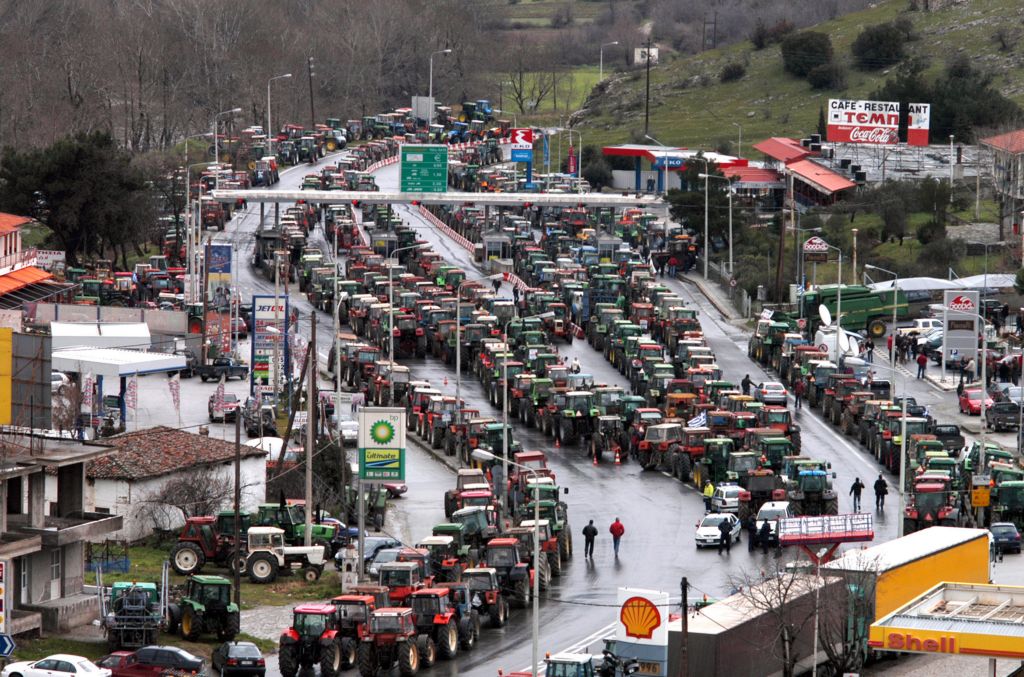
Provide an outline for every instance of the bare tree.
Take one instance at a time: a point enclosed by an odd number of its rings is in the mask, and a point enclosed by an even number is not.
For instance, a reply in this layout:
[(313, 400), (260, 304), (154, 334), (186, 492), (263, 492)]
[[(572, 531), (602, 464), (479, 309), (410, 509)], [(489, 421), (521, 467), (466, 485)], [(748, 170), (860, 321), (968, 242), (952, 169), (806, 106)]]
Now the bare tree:
[[(206, 474), (201, 482), (196, 482), (193, 475), (178, 475), (168, 480), (158, 488), (142, 498), (139, 502), (140, 517), (147, 519), (157, 528), (172, 528), (183, 520), (191, 517), (215, 514), (233, 501), (234, 483), (228, 477), (215, 474)], [(242, 487), (243, 492), (251, 484)]]
[(845, 554), (844, 560), (851, 560), (851, 564), (845, 567), (843, 572), (833, 572), (842, 578), (843, 585), (835, 586), (833, 594), (821, 596), (819, 618), (819, 646), (827, 657), (832, 673), (837, 675), (859, 671), (867, 658), (868, 624), (865, 619), (874, 618), (876, 610), (874, 606), (875, 587), (881, 565), (877, 558), (868, 558), (861, 550)]

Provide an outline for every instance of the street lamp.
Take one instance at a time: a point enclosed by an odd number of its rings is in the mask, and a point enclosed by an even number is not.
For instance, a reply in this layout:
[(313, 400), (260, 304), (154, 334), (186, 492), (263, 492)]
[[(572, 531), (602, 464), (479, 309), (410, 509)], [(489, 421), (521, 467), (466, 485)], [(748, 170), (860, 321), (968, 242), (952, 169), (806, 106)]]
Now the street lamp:
[[(532, 605), (532, 654), (533, 676), (539, 676), (539, 575), (533, 575)], [(507, 465), (512, 465), (524, 472), (528, 472), (534, 479), (534, 511), (533, 528), (534, 532), (533, 545), (533, 562), (539, 562), (539, 523), (540, 519), (539, 506), (540, 501), (538, 476), (535, 470), (519, 463), (509, 462), (506, 454), (502, 461)], [(475, 449), (471, 454), (474, 459), (484, 462), (493, 462), (497, 460), (494, 454), (482, 449)], [(507, 479), (503, 478), (507, 491)]]
[(609, 46), (617, 45), (620, 43), (617, 41), (612, 41), (612, 42), (601, 44), (599, 50), (600, 55), (599, 76), (599, 82), (603, 81), (603, 51), (604, 47)]
[[(241, 107), (236, 107), (236, 108), (218, 113), (214, 116), (212, 132), (214, 138), (215, 164), (219, 165), (220, 159), (219, 156), (219, 147), (217, 131), (217, 120), (223, 116), (229, 116), (242, 111)], [(219, 187), (219, 166), (214, 175), (215, 183), (214, 182), (215, 188)]]
[(949, 175), (950, 191), (950, 204), (953, 204), (953, 193), (954, 171), (954, 141), (955, 135), (951, 134), (949, 136), (950, 147), (949, 158), (950, 171)]
[(990, 247), (1004, 244), (1002, 242), (994, 243), (986, 243), (973, 241), (966, 244), (970, 244), (984, 247), (985, 256), (984, 263), (984, 285), (983, 289), (987, 290), (988, 262), (988, 252)]
[[(563, 128), (560, 130), (569, 133), (570, 139), (570, 147), (572, 143), (572, 134), (575, 132), (579, 137), (579, 151), (576, 160), (576, 174), (577, 178), (582, 178), (582, 151), (583, 147), (582, 140), (582, 132), (571, 128)], [(582, 194), (582, 181), (577, 181), (577, 191)]]
[(707, 180), (712, 178), (724, 181), (729, 185), (727, 190), (729, 207), (728, 218), (728, 227), (729, 239), (728, 243), (729, 253), (729, 273), (731, 278), (734, 274), (733, 259), (733, 206), (731, 180), (727, 177), (703, 173), (698, 176)]
[(864, 268), (874, 270), (894, 276), (893, 287), (893, 311), (892, 328), (891, 330), (893, 339), (890, 348), (890, 364), (896, 365), (896, 345), (895, 336), (897, 317), (898, 296), (899, 290), (899, 278), (898, 273), (872, 264), (864, 264)]
[(738, 138), (737, 157), (742, 156), (742, 125), (735, 122), (730, 123), (738, 129)]
[[(389, 295), (389, 309), (388, 307), (389, 321), (388, 329), (389, 335), (389, 363), (393, 364), (394, 360), (394, 330), (393, 279), (394, 265), (388, 265)], [(390, 252), (389, 258), (393, 258), (398, 262), (397, 255), (399, 252), (427, 247), (430, 245), (426, 243), (421, 243), (395, 249)], [(394, 376), (389, 381), (389, 402), (394, 406)]]
[[(508, 417), (509, 406), (507, 393), (508, 375), (508, 361), (506, 358), (503, 362), (503, 379), (506, 388), (506, 392), (502, 399), (503, 428), (502, 435), (502, 458), (503, 464), (502, 485), (502, 502), (503, 510), (508, 511), (508, 465), (511, 463), (508, 458), (508, 432), (509, 428)], [(506, 322), (503, 328), (503, 338), (506, 344), (508, 343), (508, 326), (517, 321), (524, 322), (531, 319), (546, 319), (554, 316), (554, 312), (548, 311), (542, 313), (521, 318), (513, 318)]]
[(433, 57), (438, 54), (449, 54), (453, 51), (450, 49), (443, 49), (431, 53), (429, 57), (429, 74), (428, 99), (430, 100), (431, 110), (428, 123), (432, 122), (434, 110), (433, 105), (433, 96), (432, 92), (433, 86)]
[(907, 409), (907, 400), (909, 393), (907, 386), (907, 372), (897, 370), (894, 362), (889, 366), (879, 365), (879, 368), (885, 369), (894, 375), (898, 375), (902, 381), (901, 414), (900, 458), (899, 469), (899, 484), (898, 488), (899, 498), (898, 514), (897, 519), (898, 537), (904, 536), (905, 527), (903, 517), (905, 513), (906, 501), (905, 487), (906, 483), (907, 445), (907, 431), (906, 427)]
[[(189, 140), (197, 138), (205, 138), (206, 133), (189, 135), (185, 139), (186, 199), (186, 255), (187, 259), (186, 270), (189, 274), (188, 279), (188, 302), (194, 302), (196, 294), (196, 278), (198, 267), (197, 252), (199, 237), (198, 228), (199, 215), (194, 213), (191, 199), (190, 184), (190, 173), (191, 165), (189, 161)], [(199, 193), (201, 198), (202, 188), (200, 183)]]
[(461, 305), (461, 289), (466, 283), (475, 282), (502, 277), (501, 273), (487, 276), (481, 278), (467, 279), (462, 280), (456, 287), (456, 330), (455, 334), (456, 350), (456, 397), (457, 403), (460, 402), (461, 382), (461, 313), (460, 309)]
[(273, 155), (273, 150), (272, 145), (273, 141), (273, 137), (271, 121), (271, 83), (276, 80), (293, 77), (291, 73), (270, 77), (267, 83), (267, 139), (268, 155)]

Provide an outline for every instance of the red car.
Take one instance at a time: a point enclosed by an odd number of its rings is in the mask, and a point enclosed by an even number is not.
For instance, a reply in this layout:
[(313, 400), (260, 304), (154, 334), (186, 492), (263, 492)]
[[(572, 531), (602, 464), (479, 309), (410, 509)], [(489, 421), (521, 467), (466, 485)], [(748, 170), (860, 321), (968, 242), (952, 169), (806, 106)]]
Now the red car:
[(196, 675), (205, 673), (205, 664), (204, 660), (180, 648), (171, 646), (145, 646), (134, 652), (124, 651), (117, 651), (97, 661), (96, 665), (110, 670), (112, 677), (160, 677), (166, 675)]
[[(980, 388), (970, 388), (963, 391), (959, 399), (959, 409), (961, 413), (972, 415), (980, 415), (983, 392)], [(986, 394), (984, 394), (985, 400), (985, 407), (989, 408), (993, 406), (993, 400)]]

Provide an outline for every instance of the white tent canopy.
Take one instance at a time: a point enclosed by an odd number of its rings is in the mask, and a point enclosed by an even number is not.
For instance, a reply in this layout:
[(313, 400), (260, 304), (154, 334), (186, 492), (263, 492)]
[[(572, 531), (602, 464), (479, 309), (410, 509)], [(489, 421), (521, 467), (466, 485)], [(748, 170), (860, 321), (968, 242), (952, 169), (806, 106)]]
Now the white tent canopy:
[(53, 350), (51, 358), (52, 368), (60, 371), (94, 375), (112, 379), (139, 374), (177, 371), (185, 368), (185, 357), (173, 354), (114, 349), (78, 348), (67, 348), (59, 350)]
[(996, 288), (1000, 289), (1013, 287), (1015, 280), (1015, 274), (997, 273), (989, 273), (988, 275), (982, 274), (957, 279), (953, 281), (957, 283), (963, 288), (973, 289), (992, 288)]
[(148, 325), (144, 322), (136, 323), (132, 322), (120, 323), (98, 322), (56, 322), (51, 322), (52, 346), (53, 350), (75, 347), (102, 348), (127, 348), (137, 350), (148, 350), (151, 346), (151, 337)]
[[(898, 279), (898, 288), (902, 291), (928, 291), (960, 289), (965, 288), (959, 279), (953, 281), (930, 277), (915, 277), (915, 278)], [(891, 280), (868, 285), (875, 290), (890, 290), (897, 281)]]

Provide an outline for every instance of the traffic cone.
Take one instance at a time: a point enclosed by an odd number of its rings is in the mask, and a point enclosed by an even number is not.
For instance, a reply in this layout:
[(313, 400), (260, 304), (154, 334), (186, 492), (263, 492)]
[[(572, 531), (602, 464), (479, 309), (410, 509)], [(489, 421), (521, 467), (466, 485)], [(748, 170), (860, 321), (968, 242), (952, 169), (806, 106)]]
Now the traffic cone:
[(616, 466), (621, 465), (620, 451), (619, 448), (616, 448), (615, 453), (614, 462)]
[(556, 448), (560, 448), (560, 443), (558, 438), (557, 437), (555, 438), (554, 447)]
[(448, 385), (448, 380), (446, 375), (444, 378), (443, 385), (446, 386)]
[(593, 453), (592, 455), (593, 461), (593, 465), (596, 466), (598, 465), (598, 458), (596, 453)]

